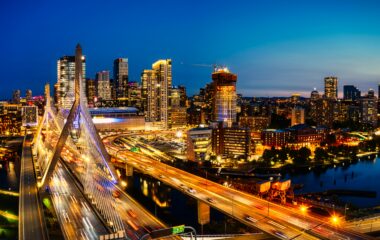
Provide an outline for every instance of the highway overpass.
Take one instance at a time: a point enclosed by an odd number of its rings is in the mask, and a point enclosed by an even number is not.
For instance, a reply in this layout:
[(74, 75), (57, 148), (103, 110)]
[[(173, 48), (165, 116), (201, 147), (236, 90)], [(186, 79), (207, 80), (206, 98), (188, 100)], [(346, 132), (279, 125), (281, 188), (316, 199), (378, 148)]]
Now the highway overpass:
[[(278, 238), (283, 239), (372, 239), (369, 236), (344, 228), (342, 222), (334, 224), (323, 218), (318, 218), (295, 209), (276, 204), (246, 193), (229, 188), (189, 173), (152, 159), (148, 156), (126, 150), (112, 143), (118, 136), (112, 136), (104, 139), (103, 140), (109, 153), (117, 158), (118, 162), (125, 165), (127, 175), (132, 173), (134, 168), (157, 179), (178, 190), (198, 200), (198, 207), (204, 212), (210, 206), (232, 217), (249, 226), (257, 228)], [(204, 214), (200, 217), (200, 221), (207, 222), (209, 216)]]

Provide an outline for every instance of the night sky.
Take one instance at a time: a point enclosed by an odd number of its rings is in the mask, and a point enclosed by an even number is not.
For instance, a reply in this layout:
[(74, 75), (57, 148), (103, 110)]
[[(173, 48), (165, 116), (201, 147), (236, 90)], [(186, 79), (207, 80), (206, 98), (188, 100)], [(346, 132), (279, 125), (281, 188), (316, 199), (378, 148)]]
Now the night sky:
[(173, 58), (173, 81), (175, 85), (184, 84), (188, 89), (189, 95), (197, 93), (200, 87), (211, 81), (211, 68), (202, 66), (216, 63), (228, 66), (232, 72), (238, 74), (238, 91), (245, 96), (289, 96), (293, 93), (297, 92), (307, 96), (315, 86), (322, 93), (323, 77), (329, 75), (339, 76), (339, 89), (341, 93), (343, 84), (352, 84), (358, 86), (363, 92), (376, 87), (380, 79), (380, 1), (320, 0), (278, 0), (220, 1), (200, 0), (146, 1), (118, 0), (91, 1), (19, 0), (0, 0), (0, 25), (1, 29), (0, 42), (0, 99), (10, 98), (13, 89), (21, 89), (23, 97), (27, 88), (31, 88), (34, 94), (42, 94), (44, 82), (56, 83), (56, 62), (59, 57), (65, 55), (73, 55), (76, 43), (80, 42), (87, 57), (87, 77), (94, 78), (96, 71), (112, 70), (113, 59), (120, 57), (128, 57), (131, 80), (140, 81), (140, 74), (143, 69), (151, 68), (151, 64), (156, 60), (162, 58)]

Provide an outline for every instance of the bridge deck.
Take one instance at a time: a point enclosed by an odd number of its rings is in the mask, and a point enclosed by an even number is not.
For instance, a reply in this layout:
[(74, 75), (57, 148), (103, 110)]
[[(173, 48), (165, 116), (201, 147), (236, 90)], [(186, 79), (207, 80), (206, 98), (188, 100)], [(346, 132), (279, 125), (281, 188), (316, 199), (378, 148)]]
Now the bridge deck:
[(27, 136), (24, 141), (21, 161), (20, 184), (19, 212), (19, 239), (47, 239), (45, 226), (42, 219), (43, 213), (39, 203), (38, 198), (37, 182), (35, 177), (33, 163), (32, 159), (31, 144), (32, 138), (29, 136)]

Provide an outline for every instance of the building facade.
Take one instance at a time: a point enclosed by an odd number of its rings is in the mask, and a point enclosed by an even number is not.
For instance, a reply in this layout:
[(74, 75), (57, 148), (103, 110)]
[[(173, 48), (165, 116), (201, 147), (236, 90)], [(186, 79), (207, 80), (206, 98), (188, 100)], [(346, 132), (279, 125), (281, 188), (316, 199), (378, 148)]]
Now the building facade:
[(237, 127), (238, 126), (228, 127), (224, 127), (221, 121), (212, 130), (212, 150), (214, 154), (221, 155), (226, 155), (229, 157), (238, 158), (242, 158), (247, 159), (251, 152), (251, 132), (249, 128)]
[(95, 80), (93, 79), (86, 79), (86, 93), (88, 105), (92, 108), (97, 100), (97, 85)]
[(232, 123), (236, 122), (236, 112), (237, 102), (236, 87), (237, 75), (229, 72), (227, 68), (216, 69), (216, 71), (212, 73), (213, 87), (213, 119), (214, 121), (223, 122), (228, 126), (232, 126)]
[[(70, 109), (74, 101), (75, 95), (75, 88), (74, 84), (75, 76), (75, 56), (62, 56), (57, 62), (57, 83), (55, 86), (55, 99), (57, 100), (56, 104), (59, 109)], [(85, 94), (85, 87), (86, 65), (86, 61), (84, 56), (82, 56), (82, 84), (83, 94)]]
[(368, 94), (360, 99), (360, 120), (361, 124), (366, 125), (372, 126), (373, 127), (377, 127), (377, 108), (378, 102), (377, 98), (374, 94), (374, 92), (371, 88), (368, 92)]
[(208, 159), (212, 149), (211, 143), (212, 137), (212, 131), (210, 128), (202, 127), (197, 127), (199, 128), (194, 128), (188, 131), (187, 134), (187, 156), (188, 160), (193, 161), (201, 161), (206, 160)]
[(126, 58), (118, 58), (114, 60), (113, 76), (114, 86), (114, 87), (116, 91), (116, 95), (118, 99), (123, 99), (127, 98), (127, 88), (129, 79), (128, 70), (128, 59)]
[(144, 111), (148, 122), (159, 122), (164, 129), (169, 128), (169, 96), (172, 86), (172, 64), (171, 59), (167, 59), (163, 60), (162, 59), (155, 62), (152, 66), (152, 70), (144, 70), (141, 76), (142, 88), (141, 88), (144, 107)]
[(300, 124), (304, 124), (305, 122), (305, 112), (304, 108), (297, 106), (298, 107), (294, 107), (291, 112), (291, 126), (297, 125)]
[(109, 71), (103, 71), (96, 73), (97, 92), (97, 97), (102, 100), (111, 100), (111, 93), (110, 80), (110, 76)]
[(352, 85), (344, 85), (343, 90), (343, 99), (346, 100), (356, 101), (357, 100), (361, 97), (361, 93), (359, 89)]
[(328, 76), (330, 77), (325, 77), (324, 80), (325, 93), (325, 97), (329, 99), (337, 99), (338, 97), (338, 78), (333, 76)]

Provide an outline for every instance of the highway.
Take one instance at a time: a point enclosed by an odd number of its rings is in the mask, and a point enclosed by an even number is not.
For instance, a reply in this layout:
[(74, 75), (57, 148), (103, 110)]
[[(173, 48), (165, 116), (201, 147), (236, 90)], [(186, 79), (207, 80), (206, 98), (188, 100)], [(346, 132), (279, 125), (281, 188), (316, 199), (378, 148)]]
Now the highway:
[(363, 233), (368, 233), (380, 231), (380, 216), (374, 216), (376, 217), (372, 217), (358, 220), (351, 222), (348, 223), (347, 227), (355, 231), (357, 231)]
[(117, 136), (113, 136), (103, 139), (109, 153), (117, 157), (121, 162), (125, 162), (137, 169), (177, 189), (182, 191), (186, 194), (201, 201), (205, 202), (214, 208), (240, 221), (245, 224), (262, 230), (280, 239), (372, 239), (368, 236), (364, 235), (342, 228), (343, 222), (335, 224), (331, 222), (311, 216), (306, 213), (302, 213), (298, 209), (286, 207), (278, 204), (272, 203), (252, 195), (229, 188), (162, 163), (140, 153), (135, 153), (121, 148), (113, 143)]
[[(96, 231), (86, 229), (85, 223), (77, 220), (86, 217), (90, 220), (92, 226), (96, 226), (102, 223), (95, 221), (95, 214), (88, 212), (88, 203), (86, 203), (83, 196), (75, 186), (72, 178), (68, 176), (67, 171), (61, 165), (57, 168), (49, 185), (51, 189), (51, 195), (54, 202), (54, 206), (59, 206), (59, 209), (55, 211), (60, 215), (60, 225), (63, 226), (67, 239), (95, 239), (89, 237), (98, 236), (105, 233), (101, 228)], [(128, 238), (136, 240), (153, 230), (165, 228), (166, 226), (130, 197), (117, 185), (109, 183), (107, 186), (101, 185), (114, 193), (116, 190), (120, 196), (107, 199), (110, 203), (118, 212), (123, 222)], [(78, 178), (83, 172), (81, 160), (77, 153), (66, 148), (62, 153), (62, 157)], [(77, 206), (78, 209), (74, 208), (77, 202), (84, 202)], [(80, 229), (80, 231), (73, 232), (73, 229)], [(74, 199), (69, 196), (75, 196)], [(67, 220), (70, 220), (69, 225)]]
[(51, 197), (56, 212), (64, 235), (65, 239), (81, 239), (85, 240), (92, 239), (99, 239), (100, 234), (101, 235), (109, 234), (107, 230), (94, 212), (90, 207), (88, 203), (80, 191), (75, 184), (73, 179), (63, 167), (60, 163), (59, 163), (53, 176), (49, 184)]
[(32, 138), (30, 136), (26, 136), (23, 145), (20, 174), (20, 185), (19, 189), (20, 194), (19, 203), (19, 240), (34, 239), (47, 239), (45, 228), (42, 217), (42, 207), (39, 205), (38, 196), (37, 184), (35, 176), (32, 158), (31, 145)]

